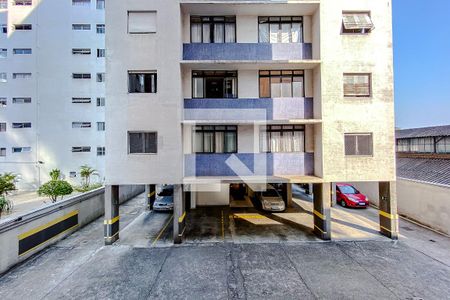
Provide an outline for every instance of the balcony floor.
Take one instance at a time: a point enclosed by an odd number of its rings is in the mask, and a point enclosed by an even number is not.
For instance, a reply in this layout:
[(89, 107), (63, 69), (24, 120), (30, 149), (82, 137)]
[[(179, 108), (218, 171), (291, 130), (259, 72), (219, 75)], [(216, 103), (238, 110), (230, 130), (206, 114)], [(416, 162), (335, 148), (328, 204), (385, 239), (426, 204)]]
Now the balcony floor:
[(287, 175), (277, 175), (273, 176), (250, 176), (246, 177), (232, 176), (192, 176), (183, 178), (183, 184), (206, 184), (229, 183), (268, 183), (266, 182), (275, 183), (319, 183), (324, 182), (322, 178), (315, 176), (288, 175)]

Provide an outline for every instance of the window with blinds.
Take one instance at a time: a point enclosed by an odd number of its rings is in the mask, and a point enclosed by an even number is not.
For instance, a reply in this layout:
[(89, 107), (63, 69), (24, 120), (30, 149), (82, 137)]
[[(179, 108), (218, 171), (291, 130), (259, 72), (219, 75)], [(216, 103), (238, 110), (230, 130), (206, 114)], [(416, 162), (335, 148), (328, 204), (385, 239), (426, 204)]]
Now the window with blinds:
[(342, 33), (348, 33), (365, 34), (371, 32), (374, 28), (374, 26), (370, 16), (370, 12), (348, 12), (343, 14), (342, 18), (343, 22), (343, 26)]
[(372, 133), (350, 133), (344, 134), (345, 142), (345, 156), (369, 156), (373, 155), (373, 140)]
[(343, 78), (344, 82), (343, 89), (344, 87), (344, 97), (371, 97), (371, 74), (344, 74)]
[(128, 33), (133, 34), (143, 34), (156, 33), (157, 29), (157, 17), (156, 19), (157, 11), (128, 11)]
[(191, 21), (191, 43), (236, 43), (236, 16), (191, 16), (190, 23)]
[(263, 152), (278, 153), (301, 152), (305, 152), (305, 129), (304, 125), (268, 125), (260, 129), (260, 151)]

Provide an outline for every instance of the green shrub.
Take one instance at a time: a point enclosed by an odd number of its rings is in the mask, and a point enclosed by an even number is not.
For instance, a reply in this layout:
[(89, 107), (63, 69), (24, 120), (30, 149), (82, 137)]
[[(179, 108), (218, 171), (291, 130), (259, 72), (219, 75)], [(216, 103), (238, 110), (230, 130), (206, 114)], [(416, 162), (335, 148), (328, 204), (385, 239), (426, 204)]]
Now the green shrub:
[(73, 192), (73, 188), (72, 187), (67, 181), (61, 180), (52, 180), (44, 184), (38, 189), (38, 193), (40, 196), (44, 195), (49, 197), (53, 204), (54, 203), (56, 202), (58, 197), (60, 196), (61, 198), (65, 195), (69, 195)]
[(8, 200), (3, 196), (0, 196), (0, 218), (4, 211), (6, 211), (8, 212), (12, 210), (13, 206), (12, 202)]
[(10, 192), (16, 190), (15, 182), (16, 176), (11, 173), (5, 173), (0, 175), (0, 196), (5, 196)]
[(90, 185), (83, 185), (74, 187), (75, 190), (82, 193), (86, 192), (102, 187), (102, 184), (98, 183)]

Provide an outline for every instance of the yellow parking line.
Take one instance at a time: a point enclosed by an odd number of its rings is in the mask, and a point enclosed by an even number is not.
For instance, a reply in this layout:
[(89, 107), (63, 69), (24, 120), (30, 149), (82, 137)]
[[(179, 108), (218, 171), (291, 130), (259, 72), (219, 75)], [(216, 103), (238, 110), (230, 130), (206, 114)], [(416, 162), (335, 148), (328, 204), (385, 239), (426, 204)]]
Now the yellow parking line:
[(157, 242), (172, 220), (173, 218), (173, 214), (169, 219), (168, 221), (162, 229), (156, 238), (151, 245), (153, 247)]

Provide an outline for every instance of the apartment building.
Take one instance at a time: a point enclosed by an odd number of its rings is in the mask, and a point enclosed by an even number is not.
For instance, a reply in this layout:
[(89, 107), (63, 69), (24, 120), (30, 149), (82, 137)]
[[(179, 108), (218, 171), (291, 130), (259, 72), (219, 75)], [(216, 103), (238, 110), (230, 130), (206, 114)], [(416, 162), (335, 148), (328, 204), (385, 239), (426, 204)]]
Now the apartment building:
[(0, 24), (2, 28), (0, 35), (0, 172), (12, 172), (18, 175), (18, 188), (24, 190), (33, 190), (48, 179), (48, 171), (59, 167), (65, 177), (73, 183), (79, 183), (79, 170), (81, 165), (87, 164), (98, 170), (98, 177), (93, 180), (102, 181), (104, 176), (105, 130), (104, 106), (105, 102), (105, 43), (104, 0), (0, 0)]
[(149, 201), (154, 197), (155, 184), (175, 184), (174, 241), (181, 242), (185, 231), (186, 210), (202, 206), (227, 205), (243, 190), (262, 191), (269, 184), (279, 186), (287, 205), (291, 204), (291, 183), (312, 184), (314, 193), (314, 232), (322, 239), (331, 239), (330, 206), (333, 183), (354, 181), (378, 182), (380, 190), (380, 233), (395, 239), (398, 233), (395, 191), (395, 157), (391, 1), (358, 0), (256, 1), (223, 0), (219, 1), (186, 0), (168, 1), (152, 0), (146, 1), (130, 0), (108, 3), (106, 10), (107, 83), (106, 127), (106, 182), (105, 240), (108, 245), (118, 239), (119, 221), (117, 202), (119, 184), (146, 184)]

